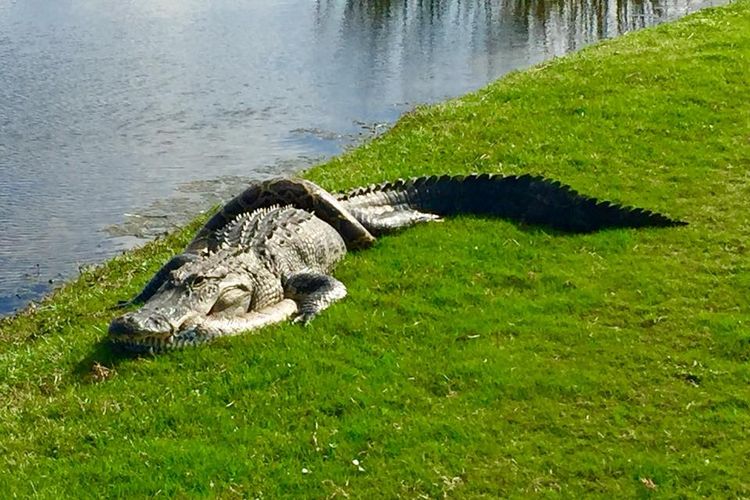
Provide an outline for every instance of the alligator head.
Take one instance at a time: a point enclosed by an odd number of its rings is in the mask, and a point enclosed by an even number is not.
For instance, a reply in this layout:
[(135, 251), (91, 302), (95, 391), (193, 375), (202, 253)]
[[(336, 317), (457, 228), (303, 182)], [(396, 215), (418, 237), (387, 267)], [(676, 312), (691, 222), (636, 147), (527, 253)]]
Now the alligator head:
[(235, 317), (243, 315), (252, 307), (257, 295), (254, 291), (252, 275), (247, 269), (254, 267), (247, 261), (253, 257), (247, 254), (231, 256), (232, 266), (227, 261), (227, 256), (219, 252), (190, 262), (170, 272), (169, 276), (153, 295), (137, 310), (115, 318), (109, 326), (110, 339), (129, 350), (142, 352), (159, 351), (200, 343), (227, 332), (223, 330)]

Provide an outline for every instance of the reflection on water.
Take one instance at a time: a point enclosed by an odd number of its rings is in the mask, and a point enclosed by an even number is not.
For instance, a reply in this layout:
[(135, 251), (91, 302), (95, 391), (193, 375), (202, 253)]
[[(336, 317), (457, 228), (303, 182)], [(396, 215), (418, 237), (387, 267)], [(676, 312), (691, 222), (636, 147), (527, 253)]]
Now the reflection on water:
[[(606, 1), (584, 0), (533, 1), (363, 0), (281, 0), (276, 2), (235, 0), (65, 0), (0, 0), (0, 313), (8, 312), (49, 289), (50, 281), (73, 275), (80, 264), (102, 260), (155, 232), (132, 225), (135, 218), (173, 221), (200, 210), (242, 187), (211, 180), (257, 178), (294, 172), (319, 158), (335, 154), (367, 129), (380, 130), (416, 103), (432, 102), (473, 90), (508, 72), (559, 55), (598, 39), (679, 16), (706, 4), (702, 0)], [(203, 185), (206, 191), (186, 197), (178, 190)]]

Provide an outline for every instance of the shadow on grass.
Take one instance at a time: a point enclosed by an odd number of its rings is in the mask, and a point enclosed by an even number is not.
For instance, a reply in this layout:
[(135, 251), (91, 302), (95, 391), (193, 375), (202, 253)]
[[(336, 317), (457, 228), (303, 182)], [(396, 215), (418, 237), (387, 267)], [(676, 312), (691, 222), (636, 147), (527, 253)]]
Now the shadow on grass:
[(111, 342), (107, 336), (94, 344), (91, 352), (77, 363), (72, 371), (73, 375), (85, 382), (92, 383), (99, 383), (108, 380), (115, 372), (118, 366), (124, 363), (143, 358), (151, 358), (154, 354), (146, 353), (135, 353), (127, 350)]

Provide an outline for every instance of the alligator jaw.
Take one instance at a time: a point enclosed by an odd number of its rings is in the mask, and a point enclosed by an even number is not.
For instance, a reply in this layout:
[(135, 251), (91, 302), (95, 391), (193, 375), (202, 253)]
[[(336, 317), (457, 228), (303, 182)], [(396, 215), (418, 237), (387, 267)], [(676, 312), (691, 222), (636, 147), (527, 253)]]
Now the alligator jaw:
[(190, 340), (195, 339), (183, 338), (182, 331), (188, 323), (195, 323), (195, 318), (191, 315), (176, 322), (172, 321), (164, 314), (153, 312), (146, 314), (141, 311), (133, 311), (112, 320), (108, 331), (110, 340), (117, 345), (134, 352), (156, 352), (170, 349), (188, 344)]
[[(112, 321), (109, 330), (110, 339), (116, 345), (134, 353), (155, 353), (205, 343), (217, 337), (236, 335), (245, 331), (255, 330), (290, 319), (299, 312), (297, 303), (291, 299), (284, 299), (277, 303), (257, 311), (251, 311), (244, 314), (230, 317), (193, 315), (182, 321), (178, 328), (170, 324), (170, 330), (152, 331), (133, 328), (139, 311), (128, 313)], [(160, 324), (159, 320), (153, 322), (154, 315), (148, 315), (144, 325)]]

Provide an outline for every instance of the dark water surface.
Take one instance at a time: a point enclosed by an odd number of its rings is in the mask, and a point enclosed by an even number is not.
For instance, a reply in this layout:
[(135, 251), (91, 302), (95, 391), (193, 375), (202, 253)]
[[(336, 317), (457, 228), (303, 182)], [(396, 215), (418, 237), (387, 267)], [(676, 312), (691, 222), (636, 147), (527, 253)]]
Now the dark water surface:
[(623, 32), (675, 18), (712, 3), (701, 0), (416, 1), (358, 0), (0, 0), (0, 314), (9, 312), (48, 291), (58, 281), (76, 275), (81, 264), (101, 261), (240, 191), (245, 180), (295, 172), (383, 129), (412, 106), (466, 93), (506, 73)]

